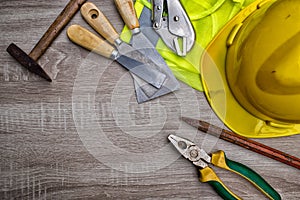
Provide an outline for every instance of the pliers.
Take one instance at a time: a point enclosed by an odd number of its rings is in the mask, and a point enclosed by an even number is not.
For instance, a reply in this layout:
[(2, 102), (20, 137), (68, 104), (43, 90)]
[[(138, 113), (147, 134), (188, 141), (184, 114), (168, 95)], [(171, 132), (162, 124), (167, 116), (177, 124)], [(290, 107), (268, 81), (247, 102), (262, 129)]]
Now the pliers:
[(251, 169), (244, 165), (226, 158), (224, 151), (221, 150), (216, 152), (209, 155), (202, 149), (192, 142), (186, 139), (173, 135), (169, 135), (168, 138), (169, 140), (176, 148), (181, 154), (184, 157), (189, 160), (199, 169), (200, 175), (200, 181), (209, 183), (213, 188), (223, 199), (228, 200), (237, 200), (241, 199), (228, 188), (225, 185), (219, 178), (214, 171), (209, 165), (211, 164), (218, 167), (222, 168), (235, 173), (241, 176), (247, 180), (251, 183), (264, 194), (270, 199), (275, 200), (279, 200), (282, 198), (280, 196), (261, 176)]
[(187, 52), (191, 50), (195, 40), (195, 33), (192, 25), (188, 17), (179, 0), (151, 0), (153, 8), (152, 9), (152, 14), (153, 28), (159, 35), (164, 42), (171, 50), (175, 52), (180, 56), (185, 56)]

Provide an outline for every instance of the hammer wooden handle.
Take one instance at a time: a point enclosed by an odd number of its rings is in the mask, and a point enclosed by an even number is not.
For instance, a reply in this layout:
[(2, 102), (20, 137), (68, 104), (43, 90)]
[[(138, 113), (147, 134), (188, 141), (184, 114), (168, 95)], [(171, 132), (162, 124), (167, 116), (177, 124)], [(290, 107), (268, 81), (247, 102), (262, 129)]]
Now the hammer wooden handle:
[(92, 27), (100, 34), (112, 44), (114, 44), (115, 40), (119, 38), (119, 35), (109, 21), (105, 16), (93, 3), (89, 2), (86, 2), (81, 8), (81, 13), (83, 17), (89, 24)]
[(134, 8), (134, 4), (132, 0), (115, 0), (115, 3), (125, 23), (128, 27), (131, 30), (140, 27), (138, 19), (136, 15), (135, 9)]
[(54, 40), (59, 34), (61, 30), (65, 27), (74, 15), (79, 9), (80, 7), (86, 0), (70, 0), (68, 4), (51, 25), (46, 32), (32, 50), (29, 55), (35, 61), (39, 59), (39, 57), (43, 55), (46, 50)]
[(112, 54), (115, 50), (112, 46), (105, 41), (95, 35), (86, 29), (82, 27), (79, 25), (73, 25), (68, 28), (67, 33), (67, 34), (71, 41), (77, 44), (82, 47), (108, 58), (110, 58)]

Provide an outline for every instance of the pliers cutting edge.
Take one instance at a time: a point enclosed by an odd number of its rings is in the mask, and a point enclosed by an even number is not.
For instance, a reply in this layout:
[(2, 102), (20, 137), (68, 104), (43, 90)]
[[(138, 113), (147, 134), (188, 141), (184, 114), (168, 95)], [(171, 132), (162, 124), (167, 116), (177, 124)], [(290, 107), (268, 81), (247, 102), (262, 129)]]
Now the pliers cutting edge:
[(186, 139), (173, 135), (169, 135), (168, 138), (171, 142), (181, 154), (184, 157), (192, 162), (195, 166), (199, 168), (200, 176), (200, 181), (209, 183), (214, 189), (223, 199), (228, 200), (237, 200), (241, 199), (228, 188), (224, 184), (209, 165), (210, 164), (227, 170), (235, 173), (241, 176), (247, 180), (251, 183), (264, 194), (270, 199), (275, 200), (279, 200), (282, 198), (280, 196), (261, 176), (251, 169), (244, 165), (226, 158), (224, 151), (218, 151), (209, 155), (202, 149), (192, 142)]
[[(179, 0), (151, 0), (153, 8), (152, 11), (153, 28), (160, 36), (164, 42), (171, 50), (175, 52), (180, 56), (185, 56), (187, 52), (191, 50), (195, 40), (195, 33), (192, 25), (188, 17)], [(181, 43), (179, 39), (182, 39)]]

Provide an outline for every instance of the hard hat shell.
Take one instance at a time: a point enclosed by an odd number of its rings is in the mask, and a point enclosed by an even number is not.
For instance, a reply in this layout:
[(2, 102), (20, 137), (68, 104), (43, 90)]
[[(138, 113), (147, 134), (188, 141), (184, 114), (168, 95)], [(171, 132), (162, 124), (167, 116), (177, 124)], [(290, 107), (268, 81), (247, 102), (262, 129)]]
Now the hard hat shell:
[(300, 4), (299, 0), (258, 0), (244, 9), (223, 28), (206, 49), (207, 51), (203, 56), (201, 60), (201, 72), (204, 88), (210, 103), (214, 110), (226, 125), (239, 134), (249, 137), (277, 137), (299, 133), (300, 129), (300, 11)]

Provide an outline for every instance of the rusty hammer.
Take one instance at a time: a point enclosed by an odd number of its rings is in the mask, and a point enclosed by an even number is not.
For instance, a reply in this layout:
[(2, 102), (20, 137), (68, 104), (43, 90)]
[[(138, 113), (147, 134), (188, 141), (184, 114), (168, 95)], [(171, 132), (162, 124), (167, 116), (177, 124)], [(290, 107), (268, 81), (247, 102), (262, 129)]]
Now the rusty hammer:
[(69, 2), (63, 10), (58, 16), (55, 20), (50, 26), (46, 32), (28, 55), (26, 53), (13, 43), (11, 43), (7, 49), (7, 52), (13, 57), (21, 64), (30, 71), (42, 77), (51, 82), (54, 79), (53, 74), (42, 67), (36, 61), (44, 54), (46, 50), (51, 44), (59, 34), (61, 30), (65, 27), (81, 6), (86, 0), (70, 0)]

